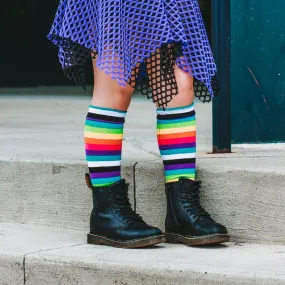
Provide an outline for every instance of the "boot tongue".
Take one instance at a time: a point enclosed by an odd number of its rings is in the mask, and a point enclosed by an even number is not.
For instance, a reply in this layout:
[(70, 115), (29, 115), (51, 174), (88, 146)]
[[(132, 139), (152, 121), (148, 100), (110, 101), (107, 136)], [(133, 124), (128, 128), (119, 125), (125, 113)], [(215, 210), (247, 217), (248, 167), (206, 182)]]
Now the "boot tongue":
[(121, 196), (123, 192), (127, 197), (128, 193), (128, 189), (125, 179), (122, 179), (106, 187), (109, 189), (110, 189), (114, 196), (115, 195), (119, 195)]
[(179, 180), (179, 182), (183, 184), (183, 186), (187, 187), (191, 187), (192, 186), (197, 185), (197, 182), (193, 180), (189, 179), (185, 177), (180, 177)]
[(113, 198), (118, 210), (119, 210), (123, 219), (127, 220), (129, 224), (144, 225), (145, 225), (145, 223), (139, 215), (132, 209), (128, 196), (128, 185), (125, 180), (126, 179), (122, 179), (109, 186), (112, 190), (112, 194)]
[(207, 219), (207, 221), (210, 217), (210, 216), (204, 209), (201, 205), (200, 202), (199, 190), (201, 183), (200, 181), (195, 181), (184, 177), (180, 177), (182, 178), (179, 178), (179, 182), (182, 183), (182, 191), (188, 190), (186, 191), (188, 192), (189, 190), (190, 195), (189, 197), (189, 201), (188, 205), (190, 206), (190, 212), (194, 210), (194, 213), (196, 217), (196, 220), (203, 220)]
[(108, 186), (111, 187), (120, 188), (125, 186), (126, 184), (126, 183), (125, 179), (122, 179)]

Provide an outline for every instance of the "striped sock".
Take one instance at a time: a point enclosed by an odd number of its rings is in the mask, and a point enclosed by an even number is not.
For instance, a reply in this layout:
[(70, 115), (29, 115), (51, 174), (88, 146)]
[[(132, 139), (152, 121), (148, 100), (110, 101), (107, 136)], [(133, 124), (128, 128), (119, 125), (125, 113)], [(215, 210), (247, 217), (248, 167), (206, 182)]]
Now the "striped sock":
[(196, 121), (194, 104), (184, 107), (161, 109), (162, 108), (157, 109), (157, 138), (161, 156), (163, 160), (166, 182), (176, 182), (182, 177), (195, 180), (196, 170)]
[(108, 186), (120, 180), (121, 178), (121, 155), (122, 149), (123, 129), (126, 112), (111, 109), (92, 106), (90, 105), (85, 125), (84, 133), (86, 156), (90, 174), (91, 182), (94, 187)]

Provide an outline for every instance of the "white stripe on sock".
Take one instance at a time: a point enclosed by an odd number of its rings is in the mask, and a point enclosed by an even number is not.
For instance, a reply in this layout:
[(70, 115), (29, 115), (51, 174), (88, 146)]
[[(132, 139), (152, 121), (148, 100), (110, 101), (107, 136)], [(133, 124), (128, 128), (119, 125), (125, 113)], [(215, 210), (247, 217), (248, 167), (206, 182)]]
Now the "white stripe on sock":
[(161, 156), (163, 160), (170, 160), (181, 159), (194, 158), (196, 157), (196, 153), (186, 153), (182, 154), (178, 154), (164, 155)]
[(126, 114), (119, 112), (108, 110), (103, 110), (95, 108), (89, 107), (89, 111), (87, 112), (91, 113), (103, 115), (117, 117), (123, 118), (127, 115)]
[(178, 114), (190, 112), (194, 110), (195, 110), (195, 106), (194, 105), (186, 108), (183, 108), (179, 109), (171, 110), (171, 107), (170, 110), (157, 110), (157, 114), (162, 115)]
[(119, 166), (121, 165), (121, 161), (89, 161), (88, 163), (88, 167), (100, 167), (111, 166), (109, 167), (114, 166)]

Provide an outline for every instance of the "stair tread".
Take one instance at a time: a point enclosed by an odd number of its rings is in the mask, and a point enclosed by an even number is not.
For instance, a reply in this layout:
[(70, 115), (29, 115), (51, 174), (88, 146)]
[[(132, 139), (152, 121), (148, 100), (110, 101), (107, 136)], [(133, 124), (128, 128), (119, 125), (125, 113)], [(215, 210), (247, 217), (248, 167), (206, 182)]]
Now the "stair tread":
[[(100, 275), (100, 271), (109, 271), (111, 267), (117, 272), (144, 273), (164, 279), (168, 276), (172, 278), (189, 278), (201, 278), (207, 280), (212, 279), (216, 281), (220, 279), (227, 280), (241, 280), (241, 283), (227, 283), (231, 284), (245, 284), (249, 281), (253, 284), (275, 284), (285, 284), (285, 246), (256, 244), (242, 244), (228, 243), (224, 245), (207, 247), (189, 247), (182, 245), (163, 244), (153, 248), (130, 250), (102, 246), (86, 245), (86, 232), (82, 231), (57, 227), (49, 227), (37, 225), (0, 223), (0, 259), (11, 256), (20, 255), (25, 259), (26, 273), (32, 284), (33, 278), (47, 278), (39, 275), (44, 274), (49, 277), (48, 271), (65, 273), (70, 271), (70, 267), (74, 268), (77, 280), (81, 280), (83, 285), (85, 268), (93, 269), (90, 274)], [(82, 276), (77, 274), (78, 270), (82, 270)], [(109, 278), (115, 278), (111, 273)], [(181, 284), (172, 282), (168, 284)], [(124, 276), (119, 277), (124, 281)], [(103, 284), (114, 284), (107, 282)]]

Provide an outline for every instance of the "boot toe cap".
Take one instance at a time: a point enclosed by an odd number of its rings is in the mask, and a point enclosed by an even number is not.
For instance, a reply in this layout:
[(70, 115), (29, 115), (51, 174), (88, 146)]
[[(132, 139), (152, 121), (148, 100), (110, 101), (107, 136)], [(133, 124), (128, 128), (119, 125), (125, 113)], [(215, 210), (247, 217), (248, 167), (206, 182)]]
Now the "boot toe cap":
[(151, 226), (144, 229), (138, 230), (137, 231), (137, 236), (140, 238), (145, 238), (155, 236), (159, 236), (163, 234), (161, 230), (155, 227), (151, 227)]
[(163, 234), (161, 230), (157, 228), (149, 226), (148, 227), (136, 228), (120, 231), (121, 232), (117, 234), (122, 238), (123, 236), (123, 239), (128, 240), (142, 239), (156, 236), (160, 236)]
[(200, 223), (199, 225), (196, 225), (196, 230), (202, 234), (203, 235), (224, 234), (228, 234), (226, 227), (218, 223), (214, 223), (211, 221), (207, 222), (206, 220), (204, 223)]
[(217, 223), (215, 229), (215, 233), (220, 234), (228, 234), (227, 228), (226, 227), (222, 225)]

